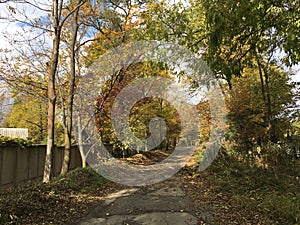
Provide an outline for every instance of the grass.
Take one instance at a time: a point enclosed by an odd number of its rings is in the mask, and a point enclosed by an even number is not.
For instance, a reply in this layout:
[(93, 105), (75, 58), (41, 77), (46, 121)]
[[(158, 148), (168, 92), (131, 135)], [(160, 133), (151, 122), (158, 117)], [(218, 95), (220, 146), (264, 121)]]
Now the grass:
[(198, 192), (199, 201), (195, 200), (197, 208), (204, 208), (214, 214), (212, 224), (280, 224), (291, 225), (300, 224), (300, 171), (299, 162), (295, 162), (266, 169), (253, 164), (252, 165), (230, 158), (218, 158), (206, 171), (190, 178), (197, 185), (190, 193), (192, 198), (198, 198), (192, 193)]

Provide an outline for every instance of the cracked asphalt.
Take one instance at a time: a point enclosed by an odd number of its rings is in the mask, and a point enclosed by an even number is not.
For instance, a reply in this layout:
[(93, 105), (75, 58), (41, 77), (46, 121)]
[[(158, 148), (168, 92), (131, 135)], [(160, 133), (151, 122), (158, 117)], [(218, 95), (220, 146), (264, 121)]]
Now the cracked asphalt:
[(176, 182), (167, 182), (166, 184), (162, 185), (139, 188), (130, 188), (119, 191), (108, 196), (96, 207), (90, 213), (87, 217), (82, 219), (77, 225), (195, 225), (200, 224), (191, 207), (188, 197), (181, 187), (176, 186)]

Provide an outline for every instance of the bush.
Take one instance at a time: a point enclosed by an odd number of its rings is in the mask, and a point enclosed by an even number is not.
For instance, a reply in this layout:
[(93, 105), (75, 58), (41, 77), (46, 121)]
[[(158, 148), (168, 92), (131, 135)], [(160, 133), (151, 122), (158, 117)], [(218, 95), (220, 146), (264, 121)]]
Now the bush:
[(23, 148), (28, 147), (33, 145), (33, 142), (32, 141), (21, 138), (16, 138), (8, 137), (0, 135), (0, 146), (5, 146), (9, 144), (16, 144)]

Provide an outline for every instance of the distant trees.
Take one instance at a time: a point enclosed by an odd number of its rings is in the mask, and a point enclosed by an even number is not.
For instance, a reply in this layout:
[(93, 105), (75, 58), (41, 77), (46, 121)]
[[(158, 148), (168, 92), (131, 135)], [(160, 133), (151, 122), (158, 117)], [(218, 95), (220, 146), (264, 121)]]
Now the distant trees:
[(230, 140), (234, 140), (238, 145), (240, 149), (246, 153), (251, 150), (255, 146), (263, 146), (274, 138), (278, 141), (284, 142), (287, 141), (287, 134), (291, 128), (292, 114), (293, 107), (296, 100), (292, 92), (294, 85), (290, 83), (288, 74), (281, 69), (275, 66), (272, 66), (270, 72), (270, 82), (269, 86), (270, 90), (270, 96), (273, 119), (272, 128), (271, 126), (266, 118), (269, 115), (265, 106), (264, 97), (261, 91), (261, 85), (259, 73), (256, 69), (250, 68), (244, 71), (241, 78), (234, 78), (232, 81), (232, 88), (228, 92), (228, 101), (230, 129), (229, 133), (228, 133)]
[(45, 143), (46, 139), (46, 134), (47, 128), (46, 119), (47, 115), (46, 110), (46, 103), (42, 102), (37, 99), (30, 98), (29, 96), (19, 96), (14, 99), (12, 110), (8, 114), (5, 119), (5, 126), (13, 128), (18, 127), (28, 128), (29, 134), (29, 139), (36, 143)]
[[(114, 101), (124, 87), (137, 79), (145, 77), (153, 77), (157, 76), (168, 77), (170, 76), (168, 69), (164, 67), (150, 63), (137, 63), (139, 64), (129, 66), (121, 71), (117, 75), (106, 81), (101, 92), (105, 93), (99, 97), (97, 105), (97, 113), (96, 115), (97, 127), (103, 143), (112, 145), (113, 149), (112, 154), (116, 156), (124, 156), (136, 153), (133, 149), (130, 149), (129, 144), (123, 143), (119, 141), (112, 126), (112, 120), (118, 118), (111, 118), (111, 112)], [(150, 137), (153, 139), (162, 140), (161, 144), (156, 149), (169, 150), (173, 150), (177, 143), (180, 132), (180, 119), (178, 114), (172, 104), (163, 99), (146, 97), (136, 103), (130, 112), (129, 119), (129, 125), (132, 132), (139, 139), (144, 140)], [(161, 118), (165, 121), (165, 124), (160, 123), (156, 124), (156, 127), (153, 127), (155, 133), (151, 135), (149, 128), (150, 120), (158, 117)], [(165, 138), (162, 133), (162, 126), (167, 126), (167, 134)], [(122, 109), (123, 105), (119, 105), (120, 109)], [(144, 151), (151, 150), (143, 148)], [(127, 104), (125, 101), (120, 104)], [(134, 92), (130, 94), (134, 95)], [(122, 130), (118, 132), (123, 132)]]

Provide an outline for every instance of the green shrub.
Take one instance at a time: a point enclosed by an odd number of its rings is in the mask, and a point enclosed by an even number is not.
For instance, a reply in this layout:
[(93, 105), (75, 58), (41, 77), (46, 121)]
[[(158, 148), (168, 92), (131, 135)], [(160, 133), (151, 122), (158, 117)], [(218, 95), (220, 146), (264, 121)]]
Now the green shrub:
[(0, 146), (5, 146), (11, 144), (18, 144), (20, 147), (25, 148), (23, 147), (28, 147), (33, 145), (33, 142), (32, 141), (21, 138), (16, 138), (8, 137), (0, 135)]

